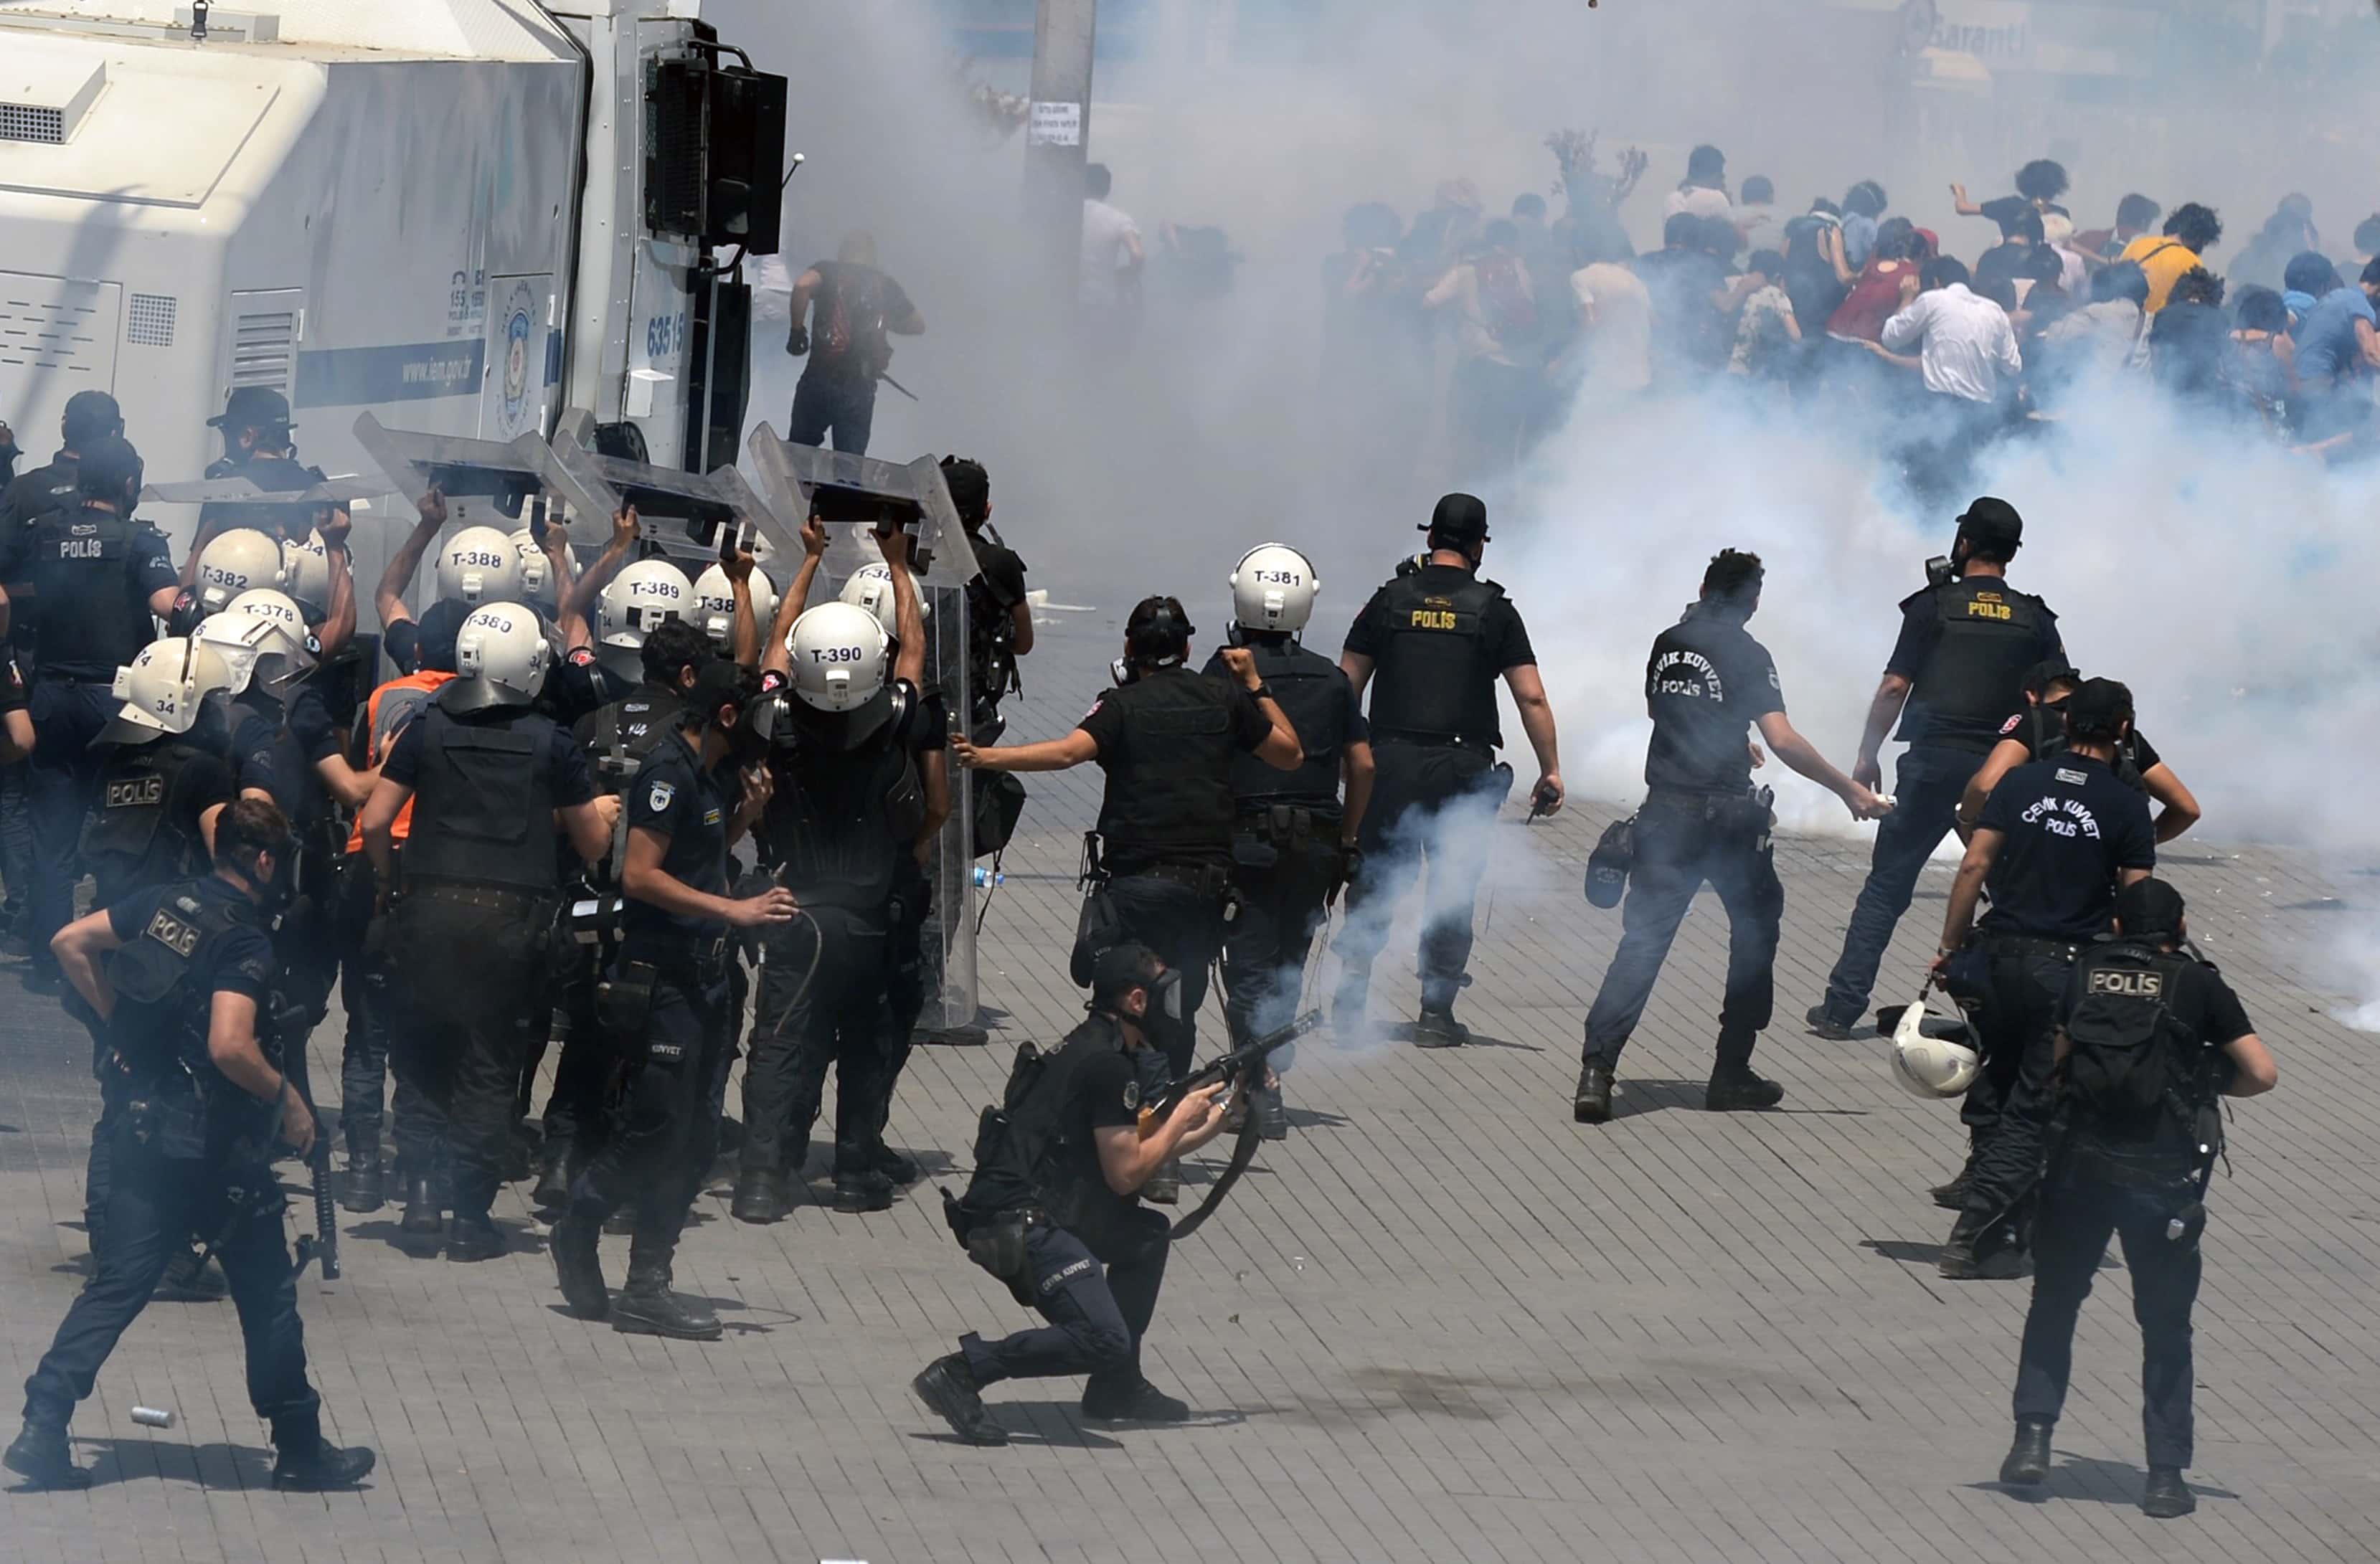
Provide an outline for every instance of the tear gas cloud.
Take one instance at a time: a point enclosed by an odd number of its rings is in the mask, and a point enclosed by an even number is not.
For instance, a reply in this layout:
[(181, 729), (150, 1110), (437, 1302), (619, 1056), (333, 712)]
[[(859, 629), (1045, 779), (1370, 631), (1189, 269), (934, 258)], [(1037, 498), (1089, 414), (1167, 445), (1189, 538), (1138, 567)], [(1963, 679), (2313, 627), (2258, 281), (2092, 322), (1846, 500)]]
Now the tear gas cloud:
[[(2123, 69), (2158, 73), (2136, 102), (2184, 104), (2149, 123), (2060, 102), (2000, 115), (1887, 103), (1890, 13), (1737, 0), (1324, 6), (1340, 25), (1285, 44), (1245, 36), (1229, 62), (1209, 60), (1201, 6), (1108, 6), (1102, 25), (1143, 25), (1139, 58), (1100, 67), (1087, 143), (1154, 246), (1160, 221), (1220, 225), (1243, 261), (1226, 297), (1159, 303), (1128, 358), (1085, 355), (1045, 282), (1047, 245), (1022, 228), (1023, 138), (990, 131), (966, 97), (947, 6), (909, 0), (795, 7), (713, 0), (713, 20), (795, 84), (788, 145), (810, 158), (787, 192), (786, 260), (795, 271), (863, 227), (929, 322), (893, 368), (925, 403), (880, 398), (875, 454), (961, 451), (989, 463), (1000, 523), (1054, 594), (1114, 611), (1151, 589), (1181, 592), (1203, 625), (1221, 623), (1224, 576), (1242, 550), (1276, 537), (1307, 551), (1326, 585), (1309, 642), (1327, 651), (1453, 478), (1440, 441), (1410, 439), (1318, 391), (1319, 269), (1349, 205), (1383, 200), (1410, 221), (1441, 179), (1473, 178), (1490, 214), (1555, 182), (1549, 131), (1599, 129), (1603, 171), (1632, 143), (1653, 161), (1621, 215), (1640, 249), (1657, 246), (1661, 200), (1697, 140), (1727, 150), (1729, 180), (1771, 176), (1781, 218), (1871, 176), (1950, 253), (1971, 257), (1990, 243), (1990, 224), (1950, 213), (1949, 181), (1998, 195), (2019, 162), (2046, 154), (2068, 164), (2078, 226), (2102, 226), (2126, 191), (2216, 206), (2227, 225), (2214, 267), (2239, 254), (2283, 193), (2304, 191), (2330, 254), (2380, 200), (2368, 163), (2380, 102), (2354, 84), (2380, 69), (2380, 23), (2359, 10), (2321, 45), (2259, 70), (2254, 42), (2180, 21), (2155, 41), (2106, 37)], [(2133, 685), (2145, 731), (2205, 804), (2211, 835), (2369, 850), (2380, 837), (2360, 798), (2380, 756), (2380, 648), (2368, 605), (2380, 476), (2294, 456), (2260, 435), (2187, 421), (2138, 384), (2073, 399), (2060, 425), (1988, 454), (1973, 486), (2016, 503), (2029, 528), (2011, 579), (2057, 607), (2075, 661)], [(1625, 800), (1641, 790), (1644, 649), (1693, 595), (1707, 555), (1726, 545), (1763, 554), (1768, 588), (1752, 629), (1775, 653), (1793, 721), (1830, 758), (1847, 767), (1904, 597), (1950, 540), (1950, 515), (1922, 513), (1880, 460), (1870, 431), (1830, 416), (1827, 400), (1712, 396), (1575, 410), (1521, 468), (1488, 488), (1496, 531), (1488, 562), (1527, 617), (1560, 721), (1566, 779), (1578, 795)], [(783, 317), (760, 323), (753, 419), (782, 423), (796, 365), (782, 355)], [(1770, 765), (1789, 826), (1854, 830), (1833, 799)], [(1024, 71), (1002, 61), (974, 76), (1022, 93)], [(1508, 713), (1521, 790), (1534, 775)]]

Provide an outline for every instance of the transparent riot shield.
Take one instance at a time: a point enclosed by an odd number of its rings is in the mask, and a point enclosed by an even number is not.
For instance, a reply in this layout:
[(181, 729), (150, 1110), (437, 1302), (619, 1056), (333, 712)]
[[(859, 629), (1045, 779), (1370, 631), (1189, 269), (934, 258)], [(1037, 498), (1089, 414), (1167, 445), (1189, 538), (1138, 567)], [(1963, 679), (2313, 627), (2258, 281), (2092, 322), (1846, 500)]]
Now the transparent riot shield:
[[(874, 534), (897, 527), (912, 531), (916, 578), (926, 612), (926, 675), (953, 714), (970, 710), (968, 584), (978, 573), (975, 555), (933, 455), (905, 464), (786, 443), (765, 422), (753, 434), (747, 446), (764, 494), (783, 522), (795, 528), (814, 515), (826, 524), (832, 540), (820, 570), (836, 590), (855, 571), (882, 557)], [(928, 869), (934, 900), (925, 934), (929, 995), (920, 1027), (943, 1034), (972, 1030), (978, 1014), (972, 806), (967, 779), (953, 761), (948, 768), (951, 810)]]
[[(546, 503), (562, 501), (574, 544), (601, 548), (610, 538), (610, 518), (620, 504), (620, 496), (603, 485), (566, 472), (552, 450), (533, 432), (506, 443), (386, 429), (370, 411), (359, 416), (353, 430), (365, 453), (413, 506), (434, 486), (447, 498), (450, 519), (457, 525), (489, 525), (509, 532), (541, 516)], [(524, 517), (534, 502), (536, 515)]]

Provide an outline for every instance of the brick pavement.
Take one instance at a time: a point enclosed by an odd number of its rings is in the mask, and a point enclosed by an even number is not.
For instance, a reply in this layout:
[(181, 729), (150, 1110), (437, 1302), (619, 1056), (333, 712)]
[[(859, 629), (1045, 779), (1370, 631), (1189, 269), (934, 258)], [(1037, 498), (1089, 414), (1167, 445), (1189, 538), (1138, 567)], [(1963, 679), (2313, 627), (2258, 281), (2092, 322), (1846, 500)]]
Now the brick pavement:
[[(991, 1399), (1016, 1442), (990, 1452), (958, 1446), (908, 1398), (907, 1377), (963, 1329), (1009, 1329), (1024, 1316), (950, 1244), (929, 1183), (886, 1214), (848, 1218), (814, 1201), (767, 1231), (733, 1224), (716, 1190), (683, 1249), (680, 1283), (718, 1300), (729, 1334), (710, 1347), (627, 1339), (562, 1316), (539, 1228), (513, 1188), (498, 1208), (520, 1249), (484, 1267), (408, 1258), (391, 1246), (395, 1213), (346, 1220), (347, 1277), (300, 1285), (310, 1350), (334, 1427), (382, 1453), (370, 1491), (319, 1499), (273, 1495), (228, 1305), (154, 1305), (126, 1340), (74, 1428), (100, 1485), (86, 1495), (0, 1497), (0, 1556), (30, 1560), (1840, 1560), (2371, 1558), (2380, 1398), (2380, 1184), (2368, 1158), (2380, 1097), (2314, 976), (2339, 914), (2375, 899), (2368, 877), (2325, 883), (2303, 857), (2188, 841), (2170, 866), (2282, 1064), (2283, 1090), (2238, 1112), (2232, 1175), (2217, 1182), (2199, 1334), (2201, 1512), (2161, 1527), (2139, 1516), (2138, 1342), (2113, 1258), (2084, 1316), (2057, 1474), (2039, 1500), (1996, 1489), (2023, 1284), (1945, 1284), (1930, 1263), (1949, 1222), (1922, 1192), (1956, 1165), (1955, 1118), (1892, 1088), (1876, 1041), (1827, 1044), (1780, 1024), (1759, 1057), (1790, 1091), (1781, 1112), (1717, 1118), (1697, 1110), (1724, 958), (1724, 923), (1708, 896), (1698, 903), (1630, 1052), (1619, 1121), (1598, 1131), (1568, 1122), (1580, 1019), (1619, 932), (1574, 890), (1608, 807), (1584, 803), (1550, 824), (1501, 827), (1467, 1015), (1491, 1044), (1448, 1054), (1318, 1038), (1290, 1078), (1296, 1134), (1265, 1152), (1226, 1211), (1175, 1255), (1148, 1358), (1151, 1375), (1200, 1409), (1191, 1427), (1111, 1430), (1078, 1421), (1073, 1382), (999, 1387)], [(0, 1005), (0, 1349), (14, 1377), (29, 1371), (78, 1281), (81, 1165), (91, 1103), (79, 1033), (12, 987)], [(949, 1170), (1018, 1037), (1053, 1038), (1080, 1012), (1062, 973), (1075, 845), (1097, 777), (1041, 778), (984, 937), (984, 1000), (1010, 1012), (990, 1049), (921, 1049), (896, 1105), (892, 1137)], [(1856, 843), (1790, 838), (1779, 1014), (1797, 1015), (1820, 988), (1864, 863)], [(1018, 719), (1019, 737), (1055, 731), (1083, 708), (1111, 627), (1052, 633)], [(1886, 969), (1907, 983), (1929, 943), (1947, 873), (1934, 869)], [(1375, 1018), (1411, 1011), (1407, 930), (1378, 965)], [(316, 1036), (315, 1081), (335, 1084), (336, 1017)], [(176, 1409), (173, 1431), (131, 1425), (136, 1401)]]

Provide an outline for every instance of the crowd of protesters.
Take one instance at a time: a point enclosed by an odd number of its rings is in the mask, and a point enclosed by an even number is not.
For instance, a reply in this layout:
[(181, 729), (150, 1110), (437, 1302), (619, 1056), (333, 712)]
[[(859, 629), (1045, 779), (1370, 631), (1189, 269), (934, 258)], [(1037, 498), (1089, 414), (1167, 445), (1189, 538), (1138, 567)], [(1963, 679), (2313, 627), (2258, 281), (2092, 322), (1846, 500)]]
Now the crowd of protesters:
[[(1937, 233), (1891, 212), (1887, 190), (1871, 179), (1793, 213), (1779, 208), (1772, 180), (1755, 175), (1730, 189), (1721, 151), (1703, 145), (1665, 202), (1660, 249), (1637, 254), (1616, 215), (1634, 178), (1567, 180), (1568, 210), (1558, 219), (1534, 192), (1491, 218), (1475, 183), (1450, 179), (1410, 224), (1378, 202), (1354, 207), (1343, 218), (1344, 247), (1323, 264), (1325, 396), (1350, 415), (1418, 442), (1441, 406), (1459, 473), (1485, 477), (1517, 459), (1575, 408), (1737, 382), (1754, 394), (1825, 404), (1828, 416), (1875, 427), (1920, 487), (1955, 487), (1979, 445), (2073, 412), (2127, 380), (2155, 388), (2204, 415), (2258, 425), (2288, 446), (2336, 462), (2380, 450), (2374, 403), (2380, 215), (2355, 228), (2351, 260), (2325, 252), (2306, 197), (2290, 194), (2226, 265), (2223, 221), (2209, 205), (2124, 196), (2108, 228), (2082, 229), (2065, 205), (2067, 170), (2043, 159), (2017, 171), (2014, 193), (1978, 203), (1951, 187), (1963, 232)], [(1440, 341), (1451, 339), (1451, 370), (1440, 381)]]

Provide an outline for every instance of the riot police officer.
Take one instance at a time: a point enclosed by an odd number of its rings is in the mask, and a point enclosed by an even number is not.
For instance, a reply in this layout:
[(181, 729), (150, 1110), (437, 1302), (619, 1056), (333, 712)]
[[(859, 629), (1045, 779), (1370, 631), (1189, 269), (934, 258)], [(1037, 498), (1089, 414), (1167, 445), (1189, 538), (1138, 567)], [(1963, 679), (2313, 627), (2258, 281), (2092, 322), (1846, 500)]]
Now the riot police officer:
[[(1125, 624), (1124, 656), (1115, 664), (1118, 687), (1103, 691), (1075, 728), (1063, 738), (1014, 746), (985, 747), (953, 739), (962, 765), (1008, 771), (1059, 770), (1096, 760), (1106, 774), (1099, 827), (1100, 886), (1095, 887), (1074, 959), (1078, 981), (1100, 948), (1126, 941), (1145, 944), (1182, 978), (1184, 1018), (1194, 1018), (1204, 1000), (1208, 966), (1220, 953), (1237, 810), (1232, 793), (1232, 759), (1245, 752), (1280, 771), (1293, 771), (1305, 759), (1298, 737), (1247, 648), (1229, 647), (1218, 653), (1227, 672), (1210, 676), (1187, 667), (1194, 628), (1177, 598), (1150, 596), (1135, 606)], [(1195, 1019), (1158, 1050), (1176, 1079), (1187, 1073), (1195, 1047)]]
[(1369, 722), (1378, 767), (1374, 796), (1361, 827), (1362, 868), (1349, 888), (1347, 923), (1336, 946), (1342, 964), (1332, 1023), (1344, 1035), (1361, 1026), (1374, 958), (1385, 941), (1393, 907), (1429, 859), (1430, 880), (1421, 947), (1422, 1005), (1411, 1037), (1419, 1047), (1460, 1046), (1468, 1037), (1451, 1009), (1467, 977), (1476, 889), (1486, 868), (1490, 822), (1511, 786), (1512, 770), (1495, 758), (1501, 743), (1495, 685), (1500, 675), (1512, 696), (1540, 771), (1531, 797), (1542, 813), (1557, 812), (1563, 799), (1555, 723), (1524, 623), (1500, 585), (1476, 576), (1488, 536), (1486, 506), (1472, 495), (1452, 492), (1440, 499), (1426, 528), (1428, 553), (1378, 589), (1349, 630), (1340, 661), (1359, 699), (1370, 685)]
[[(229, 392), (224, 412), (206, 420), (223, 435), (224, 454), (204, 470), (205, 479), (245, 478), (264, 492), (291, 492), (310, 488), (324, 479), (322, 469), (300, 463), (295, 453), (293, 413), (285, 394), (273, 387), (242, 385)], [(278, 540), (301, 540), (315, 521), (309, 508), (242, 502), (214, 502), (202, 505), (191, 552), (193, 561), (222, 531), (237, 527), (256, 527), (268, 531)]]
[[(1319, 587), (1311, 561), (1286, 544), (1268, 543), (1244, 555), (1230, 578), (1235, 620), (1227, 638), (1253, 653), (1258, 677), (1271, 689), (1299, 738), (1304, 758), (1296, 770), (1284, 774), (1244, 754), (1232, 758), (1232, 782), (1237, 813), (1233, 851), (1237, 910), (1222, 949), (1227, 1012), (1235, 1040), (1243, 1041), (1278, 1030), (1293, 1022), (1302, 1000), (1303, 971), (1327, 904), (1347, 879), (1374, 779), (1374, 763), (1367, 728), (1348, 678), (1336, 664), (1299, 644)], [(1288, 1126), (1278, 1084), (1251, 1094), (1267, 1138), (1284, 1137)], [(1209, 675), (1225, 672), (1220, 652), (1207, 665)], [(1288, 1061), (1276, 1053), (1276, 1071)]]
[(941, 721), (917, 690), (925, 667), (925, 629), (903, 533), (881, 540), (899, 637), (887, 636), (878, 616), (852, 602), (825, 602), (801, 614), (762, 660), (762, 676), (790, 690), (769, 760), (772, 784), (761, 830), (761, 862), (803, 909), (801, 924), (768, 932), (751, 1061), (744, 1074), (744, 1145), (735, 1182), (735, 1216), (747, 1222), (773, 1222), (784, 1214), (807, 1158), (829, 1066), (835, 1070), (834, 1202), (838, 1212), (880, 1211), (892, 1203), (892, 1185), (917, 1177), (916, 1167), (883, 1146), (883, 1128), (915, 1012), (898, 1014), (892, 989), (900, 940), (916, 938), (917, 921), (906, 903), (920, 894), (917, 859), (949, 807), (929, 796), (917, 755)]
[(1224, 1129), (1220, 1083), (1184, 1094), (1161, 1121), (1142, 1124), (1144, 1070), (1134, 1058), (1145, 1050), (1172, 1054), (1187, 1047), (1173, 1036), (1188, 1024), (1185, 976), (1144, 945), (1126, 941), (1101, 952), (1092, 964), (1088, 1016), (1050, 1054), (1024, 1053), (1005, 1094), (998, 1140), (987, 1143), (965, 1195), (947, 1209), (954, 1233), (974, 1257), (1050, 1323), (988, 1342), (971, 1332), (913, 1380), (914, 1394), (970, 1445), (1004, 1446), (1008, 1434), (981, 1403), (980, 1390), (1003, 1379), (1088, 1375), (1080, 1408), (1087, 1418), (1177, 1424), (1190, 1415), (1186, 1403), (1160, 1390), (1146, 1378), (1139, 1362), (1163, 1278), (1171, 1237), (1169, 1221), (1138, 1202), (1159, 1170), (1214, 1140)]
[(1772, 657), (1743, 627), (1758, 608), (1765, 573), (1759, 556), (1729, 549), (1711, 559), (1697, 600), (1679, 624), (1657, 636), (1646, 665), (1646, 704), (1654, 725), (1645, 772), (1648, 795), (1634, 822), (1634, 857), (1622, 914), (1623, 934), (1585, 1021), (1582, 1073), (1572, 1100), (1575, 1121), (1600, 1124), (1610, 1118), (1614, 1070), (1649, 998), (1676, 931), (1703, 883), (1709, 882), (1730, 917), (1730, 950), (1714, 1066), (1704, 1098), (1708, 1111), (1758, 1109), (1781, 1101), (1782, 1087), (1754, 1073), (1749, 1059), (1772, 1013), (1774, 963), (1785, 898), (1772, 861), (1770, 794), (1751, 785), (1750, 771), (1759, 758), (1747, 737), (1752, 726), (1791, 769), (1835, 793), (1858, 819), (1884, 817), (1892, 806), (1831, 765), (1791, 726)]
[[(729, 896), (728, 854), (768, 803), (767, 737), (749, 718), (761, 704), (758, 673), (715, 659), (699, 671), (668, 739), (649, 756), (627, 799), (622, 944), (599, 997), (604, 1026), (624, 1069), (603, 1146), (574, 1178), (570, 1208), (552, 1229), (550, 1243), (561, 1291), (571, 1312), (582, 1319), (611, 1319), (616, 1331), (692, 1340), (717, 1340), (722, 1328), (708, 1303), (672, 1291), (672, 1266), (680, 1232), (717, 1145), (710, 1091), (731, 1034), (728, 931), (780, 925), (795, 915), (795, 898), (780, 886), (741, 900)], [(608, 1295), (598, 1254), (602, 1223), (623, 1205), (633, 1205), (634, 1226), (626, 1286), (616, 1302)]]
[(2196, 1507), (2183, 1473), (2193, 1456), (2192, 1313), (2201, 1279), (2204, 1196), (2224, 1138), (2219, 1096), (2256, 1096), (2277, 1085), (2277, 1068), (2230, 987), (2186, 947), (2185, 902), (2170, 885), (2153, 879), (2128, 885), (2114, 900), (2115, 940), (2082, 956), (2059, 1004), (2056, 1052), (2061, 1123), (2035, 1229), (2036, 1279), (2023, 1330), (2014, 1396), (2015, 1438), (1999, 1474), (2002, 1483), (2027, 1487), (2045, 1480), (2051, 1459), (2051, 1434), (2068, 1395), (2075, 1326), (2112, 1232), (2120, 1241), (2143, 1338), (2148, 1476), (2140, 1505), (2154, 1519), (2179, 1518)]
[[(2143, 794), (2117, 780), (2110, 765), (2133, 719), (2131, 692), (2114, 680), (2085, 681), (2065, 702), (2067, 746), (2062, 753), (2010, 770), (1987, 799), (1954, 879), (1933, 975), (1977, 1019), (1983, 1070), (1967, 1093), (1961, 1114), (1973, 1135), (1963, 1207), (1938, 1261), (1941, 1275), (1954, 1279), (2011, 1278), (2023, 1274), (2026, 1223), (2042, 1169), (2059, 1001), (2078, 954), (2106, 932), (2116, 891), (2148, 877), (2155, 864), (2155, 836)], [(1987, 887), (1991, 906), (1978, 925), (1974, 913)]]
[[(456, 676), (396, 738), (360, 819), (365, 847), (383, 892), (396, 888), (392, 825), (408, 799), (416, 803), (388, 938), (401, 970), (418, 976), (410, 987), (416, 1023), (399, 1043), (420, 1050), (420, 1073), (446, 1110), (455, 1170), (448, 1256), (463, 1262), (492, 1258), (506, 1247), (489, 1213), (506, 1170), (518, 1078), (531, 1027), (547, 1019), (537, 1004), (559, 900), (558, 855), (564, 839), (589, 862), (610, 847), (610, 814), (599, 808), (583, 755), (549, 719), (529, 709), (547, 671), (549, 649), (530, 611), (501, 603), (475, 611), (457, 634)], [(426, 1170), (409, 1169), (408, 1206), (436, 1207)]]
[(274, 1487), (315, 1492), (351, 1486), (372, 1470), (373, 1451), (333, 1447), (322, 1436), (319, 1398), (308, 1380), (293, 1269), (282, 1236), (284, 1201), (269, 1160), (276, 1140), (304, 1155), (320, 1131), (310, 1109), (278, 1065), (264, 1020), (273, 958), (259, 903), (287, 839), (286, 824), (268, 802), (237, 800), (217, 821), (213, 874), (138, 893), (71, 924), (54, 943), (79, 996), (106, 1023), (125, 1075), (126, 1108), (115, 1125), (117, 1174), (110, 1195), (109, 1241), (27, 1386), (23, 1429), (0, 1461), (39, 1487), (88, 1487), (91, 1474), (74, 1465), (65, 1434), (75, 1404), (91, 1393), (103, 1363), (147, 1302), (170, 1254), (192, 1230), (211, 1234), (226, 1269), (248, 1351), (247, 1382), (255, 1412), (273, 1425)]
[(2005, 572), (2022, 542), (2022, 519), (2006, 501), (1979, 497), (1961, 518), (1946, 573), (1901, 603), (1902, 627), (1870, 709), (1852, 776), (1870, 789), (1881, 784), (1878, 751), (1897, 718), (1907, 749), (1896, 766), (1894, 811), (1876, 834), (1869, 874), (1856, 903), (1824, 998), (1806, 1017), (1821, 1037), (1848, 1039), (1864, 1012), (1883, 954), (1925, 863), (1956, 822), (1956, 811), (1966, 785), (1990, 751), (2008, 715), (2021, 708), (2022, 677), (2035, 664), (2064, 656), (2056, 616), (2040, 599), (2010, 588)]
[(152, 620), (169, 612), (179, 589), (164, 535), (133, 516), (142, 482), (141, 463), (129, 443), (106, 435), (79, 446), (77, 504), (46, 512), (26, 527), (0, 538), (0, 631), (4, 637), (11, 628), (12, 597), (31, 597), (40, 629), (39, 653), (28, 707), (40, 739), (28, 778), (30, 812), (35, 830), (32, 902), (29, 911), (35, 985), (54, 987), (57, 974), (47, 952), (49, 939), (68, 921), (79, 867), (77, 850), (95, 774), (88, 746), (117, 709), (110, 692), (115, 675), (152, 639)]
[(0, 489), (0, 540), (31, 525), (51, 511), (76, 508), (79, 497), (79, 454), (85, 446), (102, 440), (122, 438), (126, 428), (117, 402), (105, 392), (82, 391), (68, 398), (61, 418), (61, 446), (48, 464), (19, 473)]

